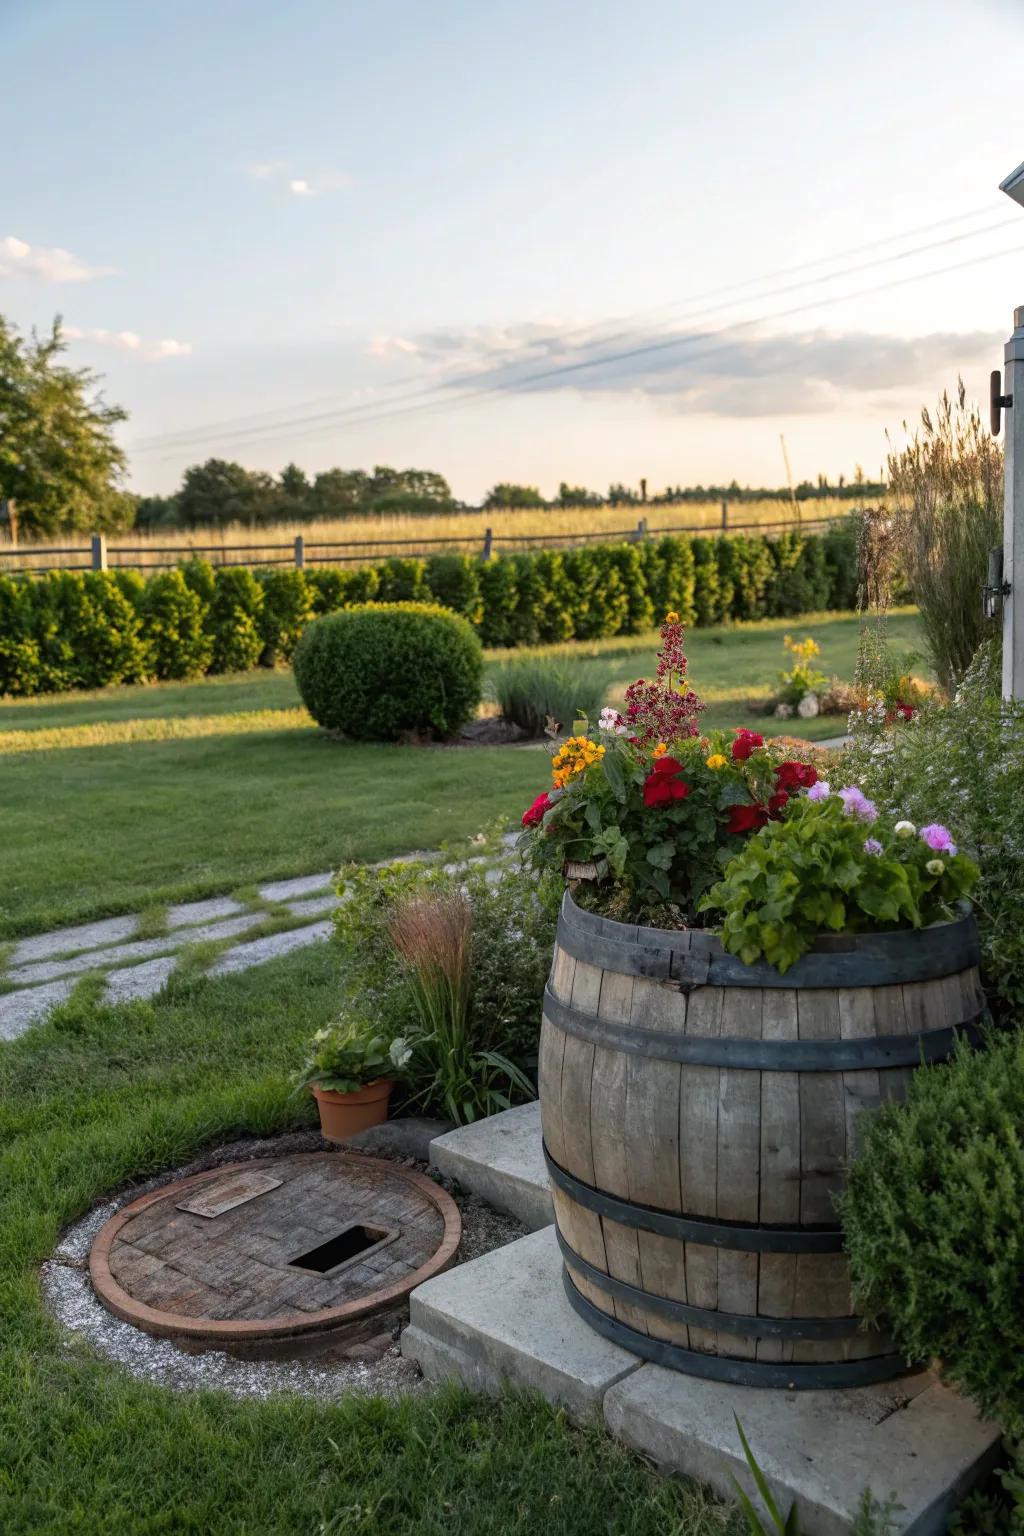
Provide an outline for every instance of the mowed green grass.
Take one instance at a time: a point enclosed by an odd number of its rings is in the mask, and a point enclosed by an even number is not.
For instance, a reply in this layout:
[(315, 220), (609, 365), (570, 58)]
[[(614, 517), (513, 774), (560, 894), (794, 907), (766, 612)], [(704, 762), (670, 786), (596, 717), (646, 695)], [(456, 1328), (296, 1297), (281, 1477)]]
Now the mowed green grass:
[(697, 1485), (662, 1480), (595, 1429), (579, 1430), (539, 1401), (510, 1398), (493, 1402), (449, 1392), (393, 1402), (351, 1395), (330, 1403), (293, 1397), (236, 1401), (216, 1392), (178, 1392), (140, 1382), (59, 1328), (41, 1304), (39, 1266), (51, 1253), (60, 1231), (118, 1185), (185, 1162), (209, 1145), (315, 1123), (311, 1100), (292, 1094), (289, 1080), (309, 1035), (334, 1015), (340, 988), (339, 960), (327, 943), (231, 978), (175, 983), (155, 1002), (109, 1007), (91, 1000), (87, 981), (68, 1005), (0, 1052), (0, 1531), (8, 1536), (377, 1536), (535, 1536), (721, 1536), (742, 1526)]
[[(327, 870), (347, 860), (379, 859), (469, 836), (500, 817), (516, 818), (547, 781), (546, 763), (539, 747), (425, 747), (345, 745), (328, 739), (303, 715), (291, 672), (281, 671), (0, 704), (0, 777), (3, 789), (3, 879), (0, 883), (0, 939), (157, 903), (189, 899), (267, 880)], [(822, 671), (852, 677), (859, 629), (853, 616), (827, 615), (690, 633), (691, 681), (707, 700), (706, 726), (788, 729), (817, 740), (835, 734), (846, 724), (838, 717), (780, 727), (748, 702), (769, 695), (786, 660), (781, 637), (812, 633), (822, 645)], [(655, 634), (581, 646), (568, 654), (598, 657), (608, 665), (609, 701), (620, 701), (627, 681), (654, 671)], [(890, 621), (894, 647), (910, 651), (917, 637), (915, 614), (901, 612)]]

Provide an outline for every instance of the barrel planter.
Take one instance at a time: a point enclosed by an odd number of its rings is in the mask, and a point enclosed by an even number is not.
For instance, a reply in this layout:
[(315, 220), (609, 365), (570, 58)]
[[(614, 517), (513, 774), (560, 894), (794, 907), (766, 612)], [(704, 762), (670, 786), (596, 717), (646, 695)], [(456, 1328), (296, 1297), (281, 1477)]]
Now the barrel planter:
[(862, 1385), (901, 1375), (907, 1368), (887, 1337), (865, 1327), (852, 1310), (849, 1273), (833, 1202), (858, 1147), (858, 1118), (879, 1101), (902, 1098), (915, 1067), (947, 1058), (958, 1035), (976, 1039), (984, 1016), (976, 928), (970, 914), (926, 930), (823, 937), (784, 977), (765, 963), (747, 966), (724, 951), (714, 933), (628, 926), (584, 911), (566, 893), (545, 1001), (539, 1064), (543, 1133), (568, 1299), (593, 1328), (638, 1355), (696, 1376), (765, 1387), (828, 1388)]

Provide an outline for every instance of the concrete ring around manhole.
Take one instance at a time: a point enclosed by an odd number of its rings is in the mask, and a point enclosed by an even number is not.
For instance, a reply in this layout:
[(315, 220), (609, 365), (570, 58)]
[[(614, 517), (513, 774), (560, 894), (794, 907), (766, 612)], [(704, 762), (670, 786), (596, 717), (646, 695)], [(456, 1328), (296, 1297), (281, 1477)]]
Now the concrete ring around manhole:
[(389, 1162), (345, 1151), (306, 1153), (230, 1164), (165, 1185), (120, 1209), (99, 1231), (89, 1255), (90, 1276), (97, 1296), (113, 1314), (151, 1334), (172, 1339), (188, 1349), (209, 1348), (247, 1353), (343, 1335), (372, 1316), (393, 1310), (414, 1288), (452, 1263), (462, 1234), (459, 1208), (445, 1190), (422, 1174)]

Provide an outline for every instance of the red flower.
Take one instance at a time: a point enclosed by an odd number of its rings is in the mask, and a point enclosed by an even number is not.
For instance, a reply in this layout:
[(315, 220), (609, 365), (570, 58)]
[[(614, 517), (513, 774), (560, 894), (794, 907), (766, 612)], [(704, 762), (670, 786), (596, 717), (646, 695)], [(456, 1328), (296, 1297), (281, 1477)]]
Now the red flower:
[(784, 808), (790, 797), (786, 790), (780, 788), (777, 792), (770, 797), (768, 801), (768, 811), (771, 819), (779, 819)]
[(755, 831), (766, 824), (769, 816), (768, 808), (759, 803), (731, 806), (727, 831), (732, 834), (741, 834)]
[(677, 776), (683, 772), (682, 765), (675, 759), (669, 756), (664, 756), (656, 761), (644, 784), (643, 797), (645, 806), (651, 808), (666, 805), (685, 798), (690, 793), (690, 787)]
[(535, 825), (541, 822), (545, 813), (551, 805), (549, 794), (545, 791), (540, 794), (522, 816), (522, 825), (526, 827)]
[(790, 793), (801, 788), (809, 788), (817, 782), (818, 772), (812, 765), (795, 761), (787, 761), (778, 765), (775, 770), (778, 789)]
[(897, 713), (906, 721), (912, 719), (915, 712), (914, 707), (905, 703), (901, 703), (897, 705)]
[(742, 728), (738, 733), (732, 745), (731, 751), (733, 760), (738, 761), (746, 761), (754, 750), (764, 744), (762, 735)]

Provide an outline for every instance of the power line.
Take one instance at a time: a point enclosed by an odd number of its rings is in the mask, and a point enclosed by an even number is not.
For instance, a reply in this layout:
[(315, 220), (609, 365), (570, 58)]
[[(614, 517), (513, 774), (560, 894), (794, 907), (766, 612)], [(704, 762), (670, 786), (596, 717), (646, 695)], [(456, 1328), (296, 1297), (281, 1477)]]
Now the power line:
[[(704, 318), (723, 306), (695, 313), (688, 307), (712, 298), (803, 272), (939, 229), (969, 221), (991, 210), (977, 209), (859, 245), (840, 252), (693, 295), (685, 300), (668, 301), (633, 313), (625, 319), (632, 322), (663, 311), (684, 309), (678, 318)], [(279, 407), (207, 424), (202, 427), (147, 437), (128, 447), (137, 453), (163, 448), (186, 447), (258, 434), (267, 427), (284, 426), (287, 422)], [(574, 338), (605, 328), (592, 323), (531, 344), (509, 367), (521, 366), (535, 352), (542, 355), (552, 344), (562, 346)], [(419, 397), (436, 388), (448, 389), (473, 382), (479, 375), (456, 377), (444, 385), (423, 387), (419, 376), (411, 374), (380, 387), (391, 390), (413, 382), (422, 387), (392, 399), (391, 404)], [(377, 403), (364, 401), (335, 406), (333, 411), (323, 413), (324, 419), (335, 414), (346, 416), (376, 407)], [(326, 396), (284, 408), (288, 412), (299, 412), (330, 403), (338, 397)], [(1014, 220), (1007, 220), (953, 237), (953, 241), (975, 238)], [(621, 330), (595, 337), (595, 344), (611, 344), (631, 334), (628, 330)], [(848, 275), (849, 271), (823, 275), (809, 281), (815, 285)], [(785, 289), (747, 295), (747, 299), (768, 298)], [(897, 253), (878, 261), (898, 260), (917, 252)], [(295, 425), (304, 425), (313, 418), (301, 415), (294, 417)], [(930, 242), (919, 250), (933, 249), (936, 242)], [(238, 432), (224, 431), (237, 426)], [(745, 302), (738, 297), (733, 303)]]
[[(383, 407), (367, 402), (310, 416), (285, 419), (231, 433), (205, 433), (170, 444), (153, 444), (166, 450), (203, 445), (208, 442), (241, 442), (254, 438), (272, 441), (292, 434), (293, 430), (314, 427), (321, 431), (335, 426), (371, 424), (426, 407), (418, 402), (442, 401), (452, 405), (481, 392), (488, 395), (538, 382), (567, 373), (576, 372), (644, 354), (697, 343), (703, 335), (675, 335), (620, 352), (604, 353), (530, 374), (516, 375), (522, 359), (489, 372), (456, 376), (441, 384), (427, 385), (394, 398)], [(1019, 221), (1012, 218), (899, 252), (855, 264), (810, 281), (786, 284), (759, 294), (757, 298), (772, 298), (827, 283), (881, 266), (893, 264), (1002, 229)], [(831, 296), (776, 314), (731, 323), (704, 335), (720, 335), (831, 302), (844, 302), (842, 297)], [(629, 330), (605, 338), (604, 345), (629, 336)], [(690, 315), (693, 320), (716, 312), (715, 308)], [(562, 345), (561, 337), (548, 338), (548, 346)], [(462, 395), (451, 393), (462, 384), (470, 386)], [(298, 436), (309, 436), (308, 431), (299, 431)]]
[[(703, 335), (673, 337), (615, 353), (546, 370), (510, 382), (398, 409), (382, 411), (376, 416), (348, 423), (324, 423), (308, 426), (298, 436), (314, 436), (331, 429), (332, 425), (374, 426), (379, 421), (476, 402), (527, 384), (535, 383), (620, 361), (686, 346), (702, 339), (751, 328), (769, 321), (787, 318), (835, 303), (842, 303), (944, 275), (1023, 251), (1024, 247), (1015, 245), (926, 272), (913, 274), (838, 295), (821, 298), (765, 316), (755, 317)], [(742, 346), (742, 339), (706, 348), (691, 354), (687, 361), (694, 361)], [(269, 435), (268, 441), (273, 441), (285, 433)]]

